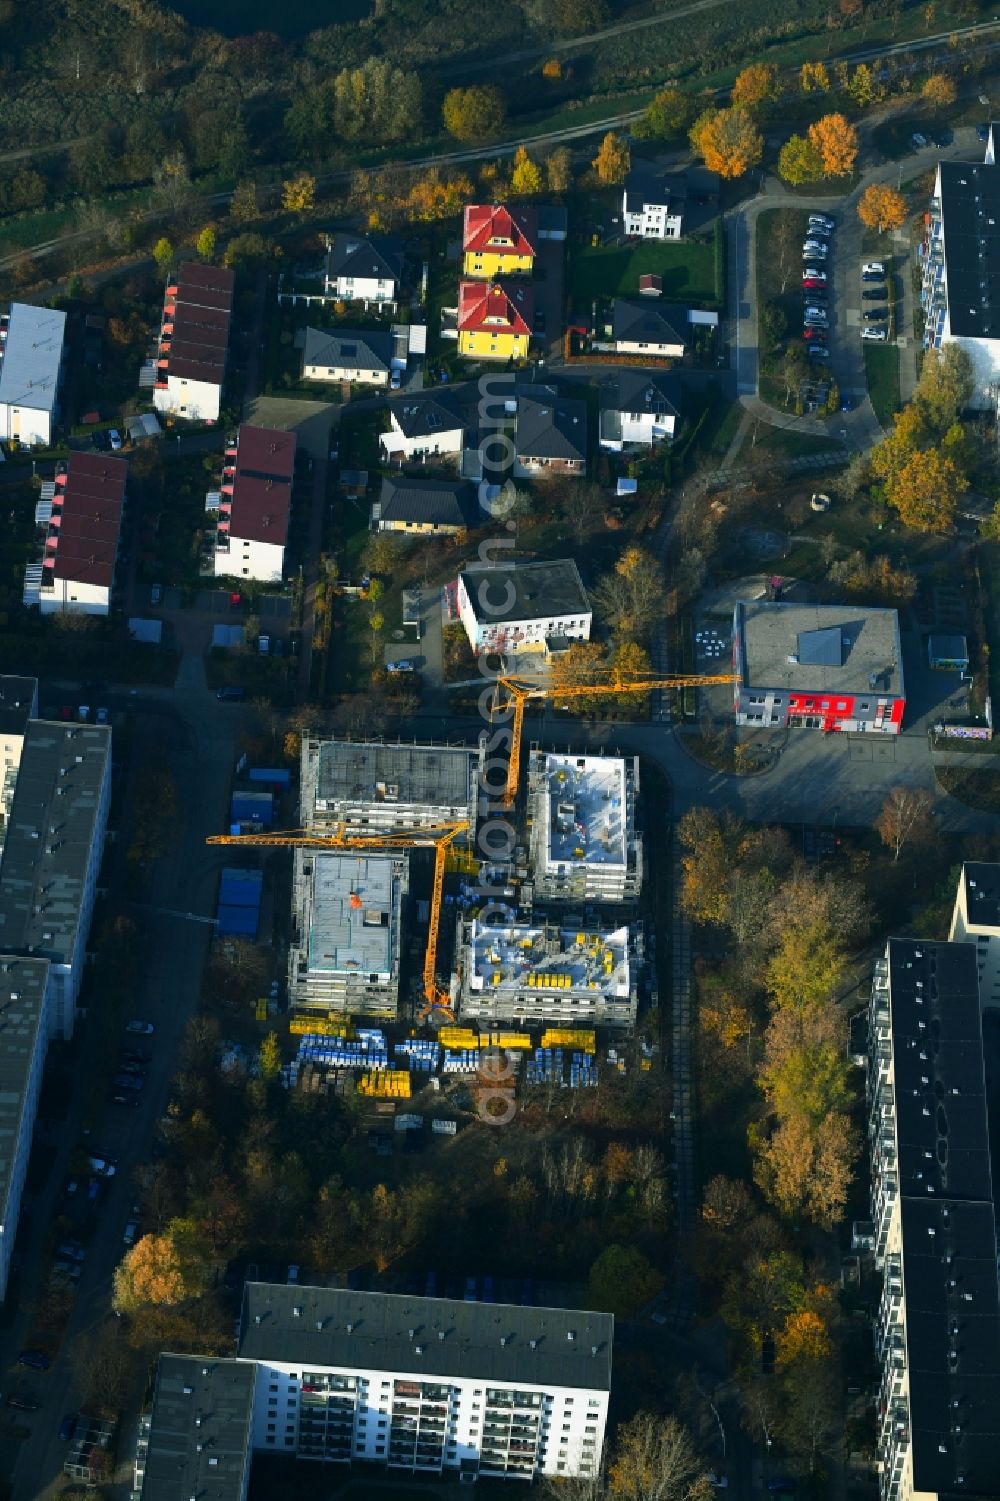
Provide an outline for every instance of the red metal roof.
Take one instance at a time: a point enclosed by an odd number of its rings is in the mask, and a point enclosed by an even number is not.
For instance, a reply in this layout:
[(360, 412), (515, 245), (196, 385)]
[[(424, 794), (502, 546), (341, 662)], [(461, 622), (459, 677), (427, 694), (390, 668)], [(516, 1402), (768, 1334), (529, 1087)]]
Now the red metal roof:
[(127, 468), (125, 461), (111, 456), (77, 451), (70, 454), (65, 484), (57, 491), (56, 501), (63, 496), (61, 507), (56, 504), (53, 515), (61, 514), (53, 572), (56, 577), (110, 588), (113, 580), (125, 491)]
[(168, 293), (164, 306), (173, 305), (170, 347), (166, 357), (168, 374), (181, 378), (221, 385), (224, 370), (233, 295), (234, 279), (232, 270), (186, 262), (180, 269), (175, 297)]
[(532, 208), (519, 207), (511, 210), (502, 205), (468, 205), (464, 210), (463, 252), (487, 252), (498, 255), (522, 256), (536, 253), (537, 229), (537, 212)]
[(245, 425), (239, 430), (229, 523), (230, 534), (234, 537), (284, 547), (287, 538), (296, 443), (294, 433)]
[(530, 334), (530, 323), (533, 313), (533, 298), (530, 284), (520, 284), (505, 286), (499, 283), (462, 281), (459, 290), (458, 327), (460, 331), (484, 331), (502, 333)]

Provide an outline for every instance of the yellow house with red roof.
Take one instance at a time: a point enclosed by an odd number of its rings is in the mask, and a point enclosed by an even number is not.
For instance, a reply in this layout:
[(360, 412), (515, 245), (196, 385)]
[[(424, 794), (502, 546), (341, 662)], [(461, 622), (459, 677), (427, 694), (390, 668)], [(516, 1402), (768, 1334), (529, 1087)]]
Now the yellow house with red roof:
[(458, 327), (458, 353), (475, 358), (505, 360), (527, 356), (530, 338), (533, 301), (530, 285), (517, 284), (509, 287), (497, 282), (461, 281), (459, 289)]
[(537, 212), (532, 208), (516, 208), (511, 210), (502, 205), (468, 205), (464, 211), (463, 234), (463, 271), (466, 276), (493, 280), (499, 276), (531, 274), (536, 251), (537, 237)]

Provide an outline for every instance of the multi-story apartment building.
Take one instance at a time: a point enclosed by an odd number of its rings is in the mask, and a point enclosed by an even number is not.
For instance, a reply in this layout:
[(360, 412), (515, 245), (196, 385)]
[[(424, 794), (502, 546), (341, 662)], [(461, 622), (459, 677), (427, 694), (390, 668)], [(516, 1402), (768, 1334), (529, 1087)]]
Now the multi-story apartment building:
[(392, 855), (359, 851), (327, 852), (297, 846), (293, 866), (293, 928), (289, 948), (288, 986), (290, 1002), (299, 1010), (393, 1018), (397, 1014), (402, 944), (402, 906), (408, 883), (408, 862), (406, 850)]
[(290, 515), (297, 439), (293, 433), (245, 424), (239, 428), (235, 444), (227, 445), (224, 457), (222, 481), (218, 495), (214, 570), (216, 576), (231, 576), (271, 583), (282, 581)]
[(126, 496), (127, 463), (109, 455), (77, 451), (70, 454), (66, 468), (56, 472), (49, 499), (41, 500), (35, 514), (46, 535), (41, 562), (27, 565), (25, 572), (24, 604), (38, 606), (42, 614), (75, 613), (107, 616), (110, 611)]
[(853, 605), (814, 605), (757, 601), (736, 603), (733, 623), (734, 705), (737, 724), (819, 728), (825, 732), (838, 731), (899, 734), (906, 704), (897, 612), (893, 610)]
[(0, 865), (0, 954), (48, 959), (52, 1031), (68, 1038), (72, 1035), (109, 809), (111, 782), (111, 730), (103, 727), (32, 721), (27, 727)]
[(41, 306), (14, 302), (6, 315), (0, 316), (0, 439), (26, 446), (51, 446), (59, 411), (59, 392), (63, 366), (66, 312)]
[(35, 678), (5, 675), (0, 677), (0, 851), (5, 837), (25, 738), (30, 720), (38, 715), (38, 682)]
[(563, 649), (568, 642), (589, 640), (592, 623), (592, 608), (574, 560), (559, 560), (494, 565), (487, 563), (468, 564), (457, 577), (456, 596), (459, 615), (474, 654), (485, 652), (513, 655)]
[(134, 1465), (133, 1495), (143, 1501), (185, 1501), (188, 1497), (206, 1501), (246, 1501), (251, 1473), (254, 1405), (258, 1368), (254, 1362), (165, 1353), (159, 1357), (151, 1409), (141, 1417)]
[(642, 839), (636, 828), (636, 807), (639, 789), (639, 757), (624, 758), (598, 755), (553, 754), (532, 747), (529, 763), (529, 799), (532, 869), (536, 899), (619, 903), (636, 898), (641, 888), (643, 867)]
[(234, 289), (234, 272), (229, 269), (191, 262), (182, 264), (176, 277), (166, 287), (160, 336), (155, 360), (154, 408), (161, 412), (207, 423), (219, 420)]
[(1000, 1304), (976, 952), (971, 944), (892, 939), (876, 966), (869, 1015), (868, 1107), (875, 1259), (885, 1278), (876, 1327), (876, 1346), (882, 1369), (878, 1405), (878, 1449), (881, 1501), (908, 1501), (955, 1496), (994, 1497), (1000, 1489)]
[(975, 383), (970, 403), (975, 408), (996, 410), (1000, 401), (1000, 300), (993, 297), (994, 270), (1000, 250), (1000, 165), (996, 163), (997, 126), (991, 124), (984, 162), (939, 161), (921, 250), (922, 268), (921, 300), (924, 316), (923, 347), (936, 349), (955, 342), (970, 356)]
[(983, 1009), (1000, 1007), (1000, 865), (986, 862), (964, 862), (960, 875), (948, 941), (974, 944), (976, 949), (980, 1004)]
[(626, 924), (612, 931), (570, 929), (550, 923), (519, 922), (508, 925), (475, 919), (464, 925), (459, 936), (459, 963), (462, 1017), (487, 1023), (534, 1022), (557, 1025), (581, 1024), (632, 1028), (637, 1016), (637, 979), (632, 930)]
[(0, 1301), (6, 1296), (32, 1139), (51, 1024), (50, 966), (47, 959), (0, 954), (0, 1183)]
[(471, 842), (478, 806), (480, 776), (485, 750), (453, 746), (378, 743), (305, 737), (302, 744), (300, 786), (302, 827), (317, 830), (337, 830), (342, 824), (350, 834), (400, 833), (463, 822), (468, 824), (467, 842)]

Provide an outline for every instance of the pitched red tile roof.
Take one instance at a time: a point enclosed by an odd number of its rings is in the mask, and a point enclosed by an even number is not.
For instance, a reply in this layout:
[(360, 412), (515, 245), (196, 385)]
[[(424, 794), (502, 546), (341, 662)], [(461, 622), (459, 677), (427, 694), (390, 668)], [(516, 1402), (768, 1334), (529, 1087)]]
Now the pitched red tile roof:
[[(532, 208), (516, 208), (510, 211), (504, 205), (468, 205), (464, 210), (463, 252), (487, 252), (499, 255), (521, 256), (536, 253), (537, 229), (537, 212)], [(493, 238), (512, 243), (499, 245), (490, 243)]]
[(239, 428), (230, 517), (230, 534), (235, 538), (284, 546), (287, 540), (296, 444), (295, 433), (245, 425)]
[(169, 320), (174, 326), (168, 357), (167, 373), (180, 378), (221, 385), (224, 371), (234, 287), (234, 273), (230, 269), (184, 262), (176, 279), (176, 294), (165, 297), (165, 307), (171, 303), (175, 309)]
[(530, 334), (533, 311), (533, 298), (530, 286), (523, 284), (512, 285), (509, 289), (502, 284), (472, 281), (462, 281), (459, 290), (458, 328), (461, 332), (480, 330), (503, 333)]
[(53, 573), (58, 578), (110, 588), (112, 584), (124, 501), (127, 466), (124, 460), (106, 455), (74, 451), (69, 456), (67, 476), (64, 485), (58, 485), (52, 516), (59, 519)]

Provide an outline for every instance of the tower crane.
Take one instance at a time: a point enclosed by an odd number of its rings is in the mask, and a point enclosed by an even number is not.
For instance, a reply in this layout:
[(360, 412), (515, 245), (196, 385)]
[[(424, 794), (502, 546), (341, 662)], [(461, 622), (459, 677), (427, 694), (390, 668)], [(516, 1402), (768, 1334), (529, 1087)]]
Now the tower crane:
[(427, 940), (424, 955), (422, 975), (424, 1003), (419, 1020), (424, 1020), (436, 1012), (445, 1020), (454, 1020), (449, 993), (440, 988), (437, 977), (437, 956), (447, 851), (456, 838), (470, 828), (467, 820), (394, 833), (357, 835), (347, 833), (344, 823), (330, 833), (300, 829), (257, 834), (208, 836), (206, 843), (212, 845), (233, 845), (267, 847), (301, 847), (324, 851), (349, 850), (368, 850), (373, 851), (433, 847), (435, 854)]
[(506, 784), (502, 801), (504, 809), (512, 807), (516, 797), (519, 781), (522, 734), (526, 704), (531, 700), (540, 699), (584, 697), (595, 694), (621, 695), (657, 689), (727, 685), (736, 681), (736, 674), (692, 674), (661, 677), (617, 677), (613, 682), (580, 684), (562, 688), (528, 684), (511, 677), (498, 677), (496, 681), (497, 699), (501, 689), (507, 694), (506, 704), (499, 705), (494, 700), (494, 711), (513, 707), (512, 736)]

